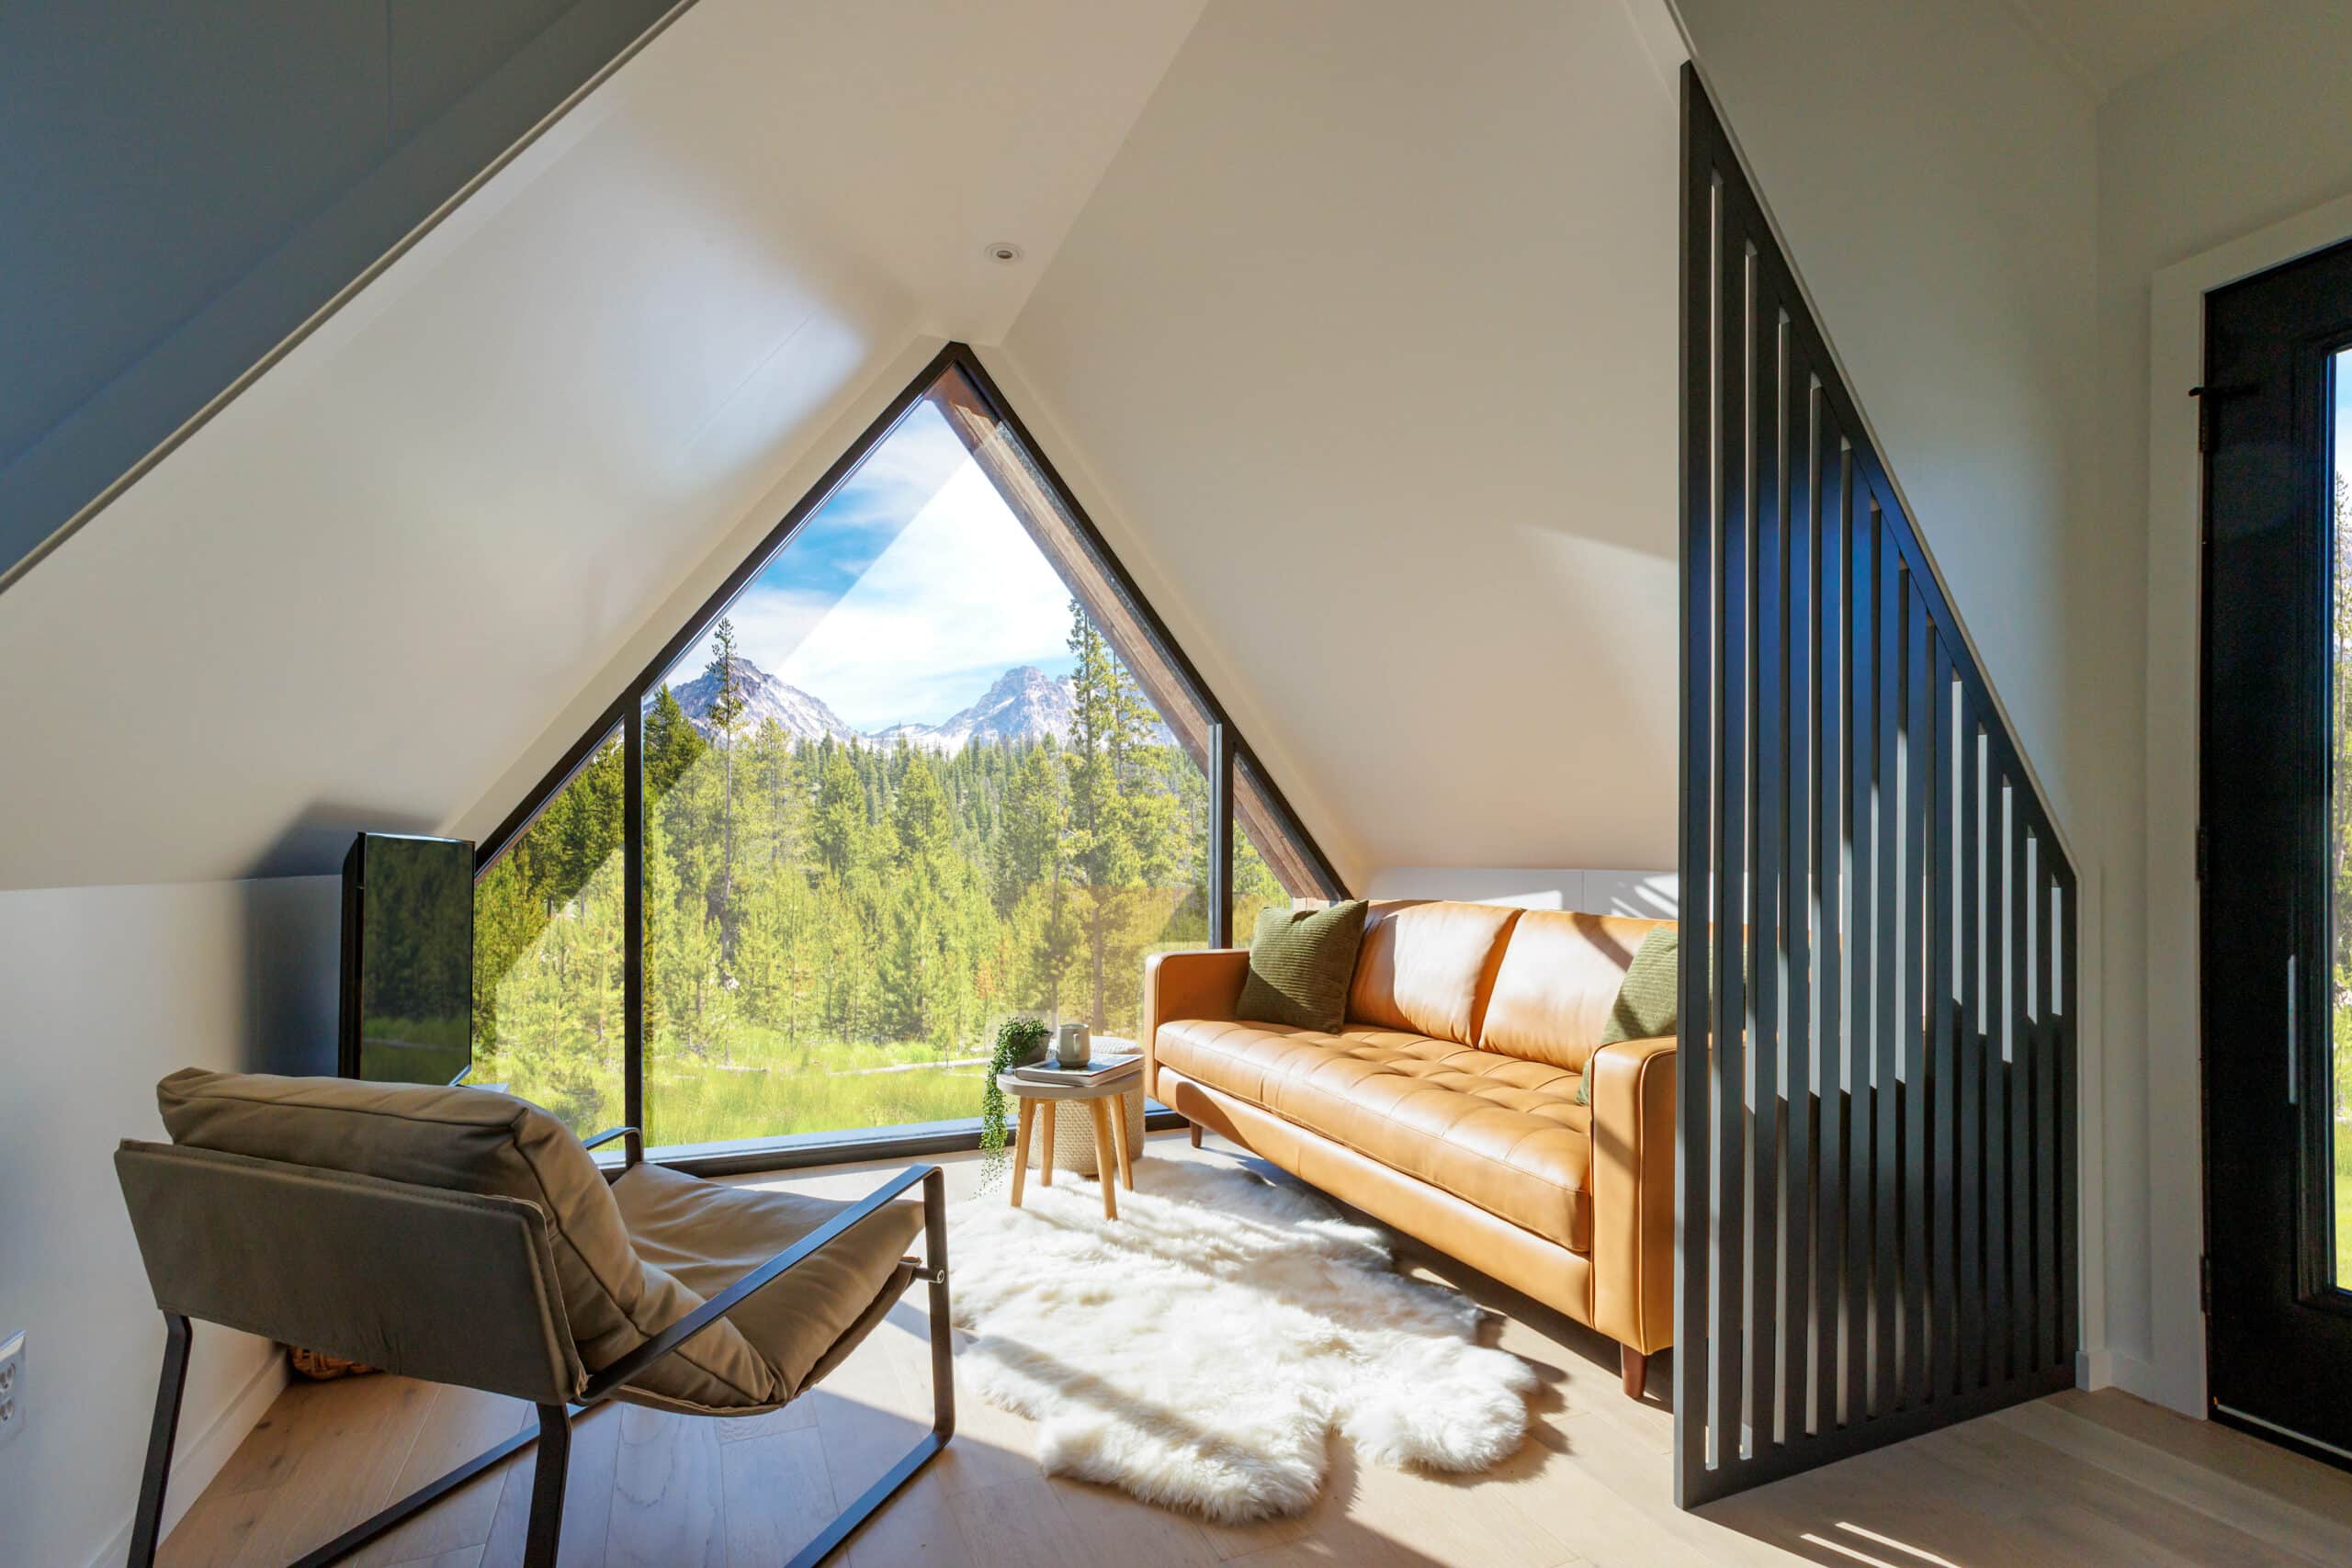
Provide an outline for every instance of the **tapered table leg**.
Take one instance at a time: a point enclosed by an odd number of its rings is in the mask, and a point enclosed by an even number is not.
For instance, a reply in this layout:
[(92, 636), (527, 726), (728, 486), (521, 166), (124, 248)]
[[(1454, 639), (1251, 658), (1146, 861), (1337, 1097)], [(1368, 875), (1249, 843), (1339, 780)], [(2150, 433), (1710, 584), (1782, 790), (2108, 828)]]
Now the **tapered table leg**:
[(1037, 1110), (1037, 1101), (1024, 1097), (1017, 1099), (1016, 1134), (1011, 1192), (1011, 1205), (1015, 1208), (1021, 1207), (1026, 1168), (1030, 1152), (1033, 1128)]
[(1133, 1156), (1125, 1111), (1127, 1100), (1125, 1095), (1120, 1095), (1111, 1105), (1110, 1117), (1116, 1151), (1118, 1174), (1121, 1184), (1132, 1192), (1135, 1186), (1132, 1163)]
[(1114, 1151), (1111, 1118), (1107, 1098), (1098, 1097), (1088, 1101), (1093, 1124), (1098, 1182), (1101, 1189), (1105, 1219), (1116, 1220), (1116, 1190), (1118, 1183), (1118, 1167)]

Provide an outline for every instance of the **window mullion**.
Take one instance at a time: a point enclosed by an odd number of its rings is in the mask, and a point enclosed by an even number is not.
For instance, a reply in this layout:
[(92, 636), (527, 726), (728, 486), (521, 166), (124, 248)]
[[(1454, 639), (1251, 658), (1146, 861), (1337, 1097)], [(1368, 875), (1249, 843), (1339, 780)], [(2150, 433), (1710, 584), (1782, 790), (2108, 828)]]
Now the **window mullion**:
[(644, 749), (642, 701), (632, 698), (624, 716), (623, 905), (624, 908), (624, 1121), (629, 1126), (644, 1128), (643, 1059), (645, 1043), (643, 863), (644, 857)]
[(1227, 725), (1218, 720), (1208, 727), (1208, 755), (1209, 807), (1206, 900), (1208, 918), (1208, 945), (1214, 949), (1233, 946), (1233, 814), (1234, 761)]

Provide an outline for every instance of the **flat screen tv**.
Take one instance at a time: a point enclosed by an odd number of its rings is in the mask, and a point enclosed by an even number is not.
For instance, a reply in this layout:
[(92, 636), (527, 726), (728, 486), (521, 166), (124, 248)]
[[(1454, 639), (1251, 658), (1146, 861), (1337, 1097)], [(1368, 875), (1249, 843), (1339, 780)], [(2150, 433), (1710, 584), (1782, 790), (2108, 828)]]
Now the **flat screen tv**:
[(374, 1081), (440, 1084), (456, 1083), (470, 1069), (472, 990), (474, 846), (463, 840), (365, 832), (357, 836), (344, 863), (342, 985), (338, 1073)]

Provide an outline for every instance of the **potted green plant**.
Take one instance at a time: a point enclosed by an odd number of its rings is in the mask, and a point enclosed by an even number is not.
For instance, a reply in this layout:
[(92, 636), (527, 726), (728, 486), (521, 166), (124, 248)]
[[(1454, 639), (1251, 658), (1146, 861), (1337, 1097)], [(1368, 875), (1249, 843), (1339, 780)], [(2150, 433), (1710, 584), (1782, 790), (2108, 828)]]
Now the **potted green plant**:
[(1016, 1016), (1006, 1019), (999, 1027), (983, 1091), (981, 1149), (983, 1153), (982, 1186), (990, 1189), (1004, 1173), (1007, 1135), (1006, 1100), (998, 1081), (1001, 1074), (1044, 1059), (1053, 1032), (1046, 1022), (1033, 1016)]

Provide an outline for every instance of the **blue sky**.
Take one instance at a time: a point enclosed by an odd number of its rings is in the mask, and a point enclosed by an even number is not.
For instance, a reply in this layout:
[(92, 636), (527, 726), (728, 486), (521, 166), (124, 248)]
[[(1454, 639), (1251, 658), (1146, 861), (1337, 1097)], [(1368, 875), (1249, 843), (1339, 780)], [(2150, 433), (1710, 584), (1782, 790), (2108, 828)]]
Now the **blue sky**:
[[(871, 732), (901, 722), (936, 723), (974, 702), (1006, 668), (1027, 663), (1054, 675), (1068, 673), (1069, 592), (933, 404), (921, 402), (729, 608), (741, 652), (760, 667), (829, 704), (852, 728)], [(709, 660), (707, 638), (683, 657), (670, 677), (674, 683), (694, 677)]]
[(2336, 473), (2352, 477), (2352, 350), (2336, 355), (2334, 393), (2334, 464)]

